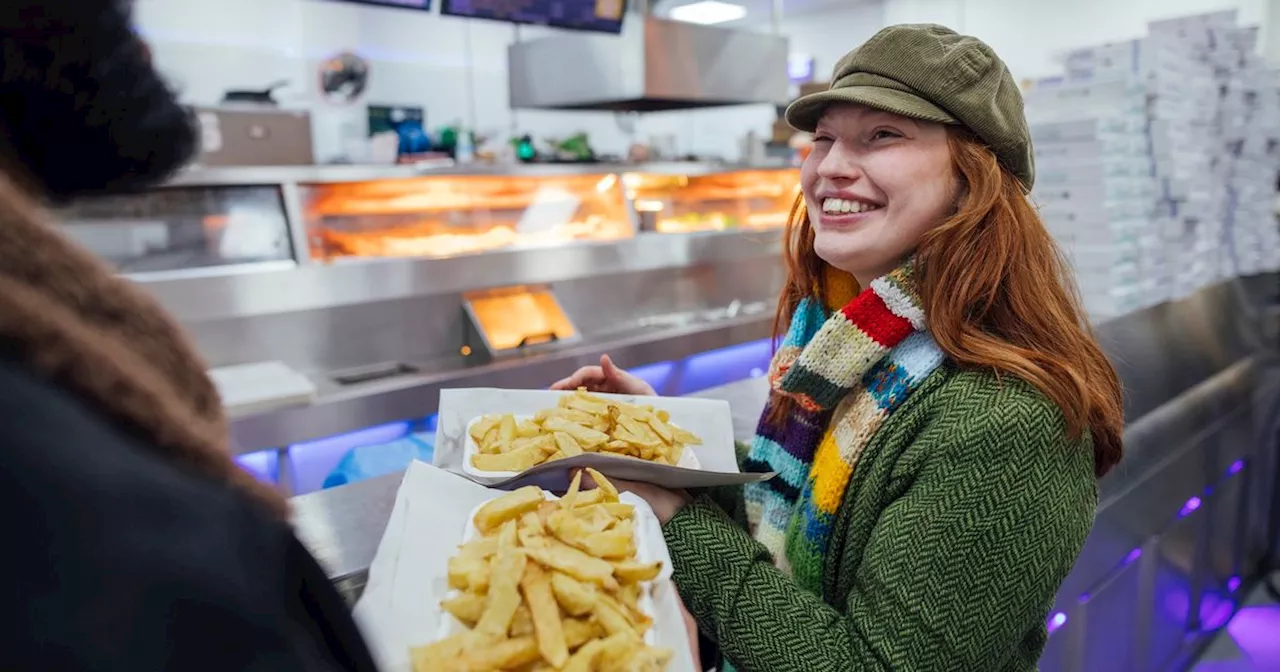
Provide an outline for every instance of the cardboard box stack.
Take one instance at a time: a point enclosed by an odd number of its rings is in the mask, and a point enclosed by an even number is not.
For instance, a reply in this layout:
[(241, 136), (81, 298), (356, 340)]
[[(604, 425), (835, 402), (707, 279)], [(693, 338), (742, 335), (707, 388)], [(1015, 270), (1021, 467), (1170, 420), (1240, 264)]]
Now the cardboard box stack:
[(1125, 80), (1089, 83), (1060, 80), (1039, 83), (1028, 96), (1028, 114), (1036, 151), (1037, 179), (1033, 197), (1050, 232), (1054, 235), (1075, 270), (1086, 308), (1093, 319), (1100, 320), (1141, 308), (1144, 298), (1142, 284), (1146, 275), (1144, 251), (1151, 245), (1157, 187), (1152, 171), (1149, 141), (1145, 133), (1146, 88)]
[(1183, 297), (1227, 277), (1280, 269), (1280, 230), (1270, 212), (1280, 160), (1280, 94), (1275, 76), (1256, 54), (1256, 29), (1237, 27), (1234, 11), (1151, 23), (1144, 39), (1077, 49), (1065, 56), (1065, 76), (1036, 82), (1026, 95), (1039, 172), (1033, 199), (1075, 268), (1087, 309), (1095, 320), (1102, 320), (1153, 304)]

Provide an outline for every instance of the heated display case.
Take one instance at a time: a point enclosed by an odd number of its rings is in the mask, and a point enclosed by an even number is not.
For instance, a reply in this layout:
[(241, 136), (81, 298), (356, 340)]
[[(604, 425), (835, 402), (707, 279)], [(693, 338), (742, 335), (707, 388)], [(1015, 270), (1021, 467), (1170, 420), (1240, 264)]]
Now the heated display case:
[(298, 464), (293, 448), (365, 428), (431, 415), (436, 410), (439, 389), (450, 387), (542, 387), (607, 353), (627, 367), (654, 366), (664, 379), (653, 384), (671, 395), (711, 384), (717, 375), (701, 363), (686, 370), (681, 361), (720, 349), (757, 344), (733, 361), (742, 372), (766, 368), (773, 302), (782, 280), (779, 228), (793, 203), (798, 175), (793, 167), (751, 168), (708, 164), (668, 163), (636, 165), (537, 165), (500, 168), (368, 167), (208, 168), (183, 174), (162, 188), (127, 196), (88, 200), (57, 214), (65, 230), (153, 294), (185, 327), (211, 367), (259, 366), (303, 376), (316, 386), (311, 400), (233, 416), (231, 429), (236, 452), (272, 451), (281, 469), (296, 468), (298, 475), (278, 478), (287, 489), (312, 490), (325, 470)]
[(427, 176), (408, 179), (306, 185), (303, 189), (303, 209), (313, 258), (326, 260), (344, 257), (412, 257), (443, 258), (507, 248), (542, 247), (580, 241), (616, 240), (633, 236), (634, 227), (621, 182), (615, 173), (535, 176)]
[(641, 230), (668, 233), (770, 228), (784, 226), (799, 190), (799, 176), (796, 170), (743, 170), (702, 175), (631, 172), (624, 175), (623, 180), (632, 199)]

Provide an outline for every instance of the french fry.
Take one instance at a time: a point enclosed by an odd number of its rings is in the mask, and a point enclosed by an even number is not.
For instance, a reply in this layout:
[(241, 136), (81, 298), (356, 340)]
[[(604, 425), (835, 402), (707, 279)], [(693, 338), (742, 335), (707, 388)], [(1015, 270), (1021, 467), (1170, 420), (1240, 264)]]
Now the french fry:
[(618, 580), (628, 583), (639, 583), (655, 579), (661, 573), (661, 562), (643, 563), (630, 560), (614, 562), (614, 573)]
[(556, 668), (561, 668), (568, 662), (569, 652), (559, 612), (559, 606), (553, 594), (550, 575), (537, 564), (531, 564), (526, 570), (521, 583), (521, 588), (532, 619), (532, 623), (539, 651), (543, 659)]
[(486, 471), (524, 471), (546, 460), (546, 455), (539, 446), (531, 445), (518, 450), (495, 454), (481, 453), (472, 456), (472, 464), (478, 469)]
[(577, 441), (573, 437), (566, 433), (557, 431), (554, 435), (555, 442), (559, 450), (567, 456), (571, 457), (584, 453), (583, 449)]
[(465, 592), (446, 599), (441, 602), (441, 608), (469, 627), (473, 627), (483, 614), (486, 598), (484, 594)]
[(546, 500), (542, 491), (535, 486), (525, 486), (485, 504), (477, 513), (473, 521), (476, 527), (482, 534), (496, 529), (508, 521), (517, 519), (526, 512), (535, 510)]
[(506, 637), (516, 612), (522, 602), (518, 587), (525, 570), (528, 560), (527, 556), (518, 549), (501, 550), (494, 559), (487, 601), (484, 612), (473, 630), (488, 641), (499, 641)]
[(597, 598), (597, 590), (593, 584), (585, 583), (560, 572), (553, 572), (551, 576), (551, 584), (555, 598), (564, 611), (573, 616), (584, 616), (589, 614), (593, 611)]
[(619, 491), (605, 476), (595, 469), (587, 468), (586, 471), (595, 483), (597, 489), (604, 493), (606, 502), (619, 502)]
[(613, 566), (606, 561), (592, 556), (580, 550), (556, 541), (551, 541), (547, 546), (540, 548), (528, 548), (522, 549), (529, 557), (545, 567), (558, 570), (580, 580), (595, 583), (608, 589), (616, 589), (617, 583), (613, 576)]

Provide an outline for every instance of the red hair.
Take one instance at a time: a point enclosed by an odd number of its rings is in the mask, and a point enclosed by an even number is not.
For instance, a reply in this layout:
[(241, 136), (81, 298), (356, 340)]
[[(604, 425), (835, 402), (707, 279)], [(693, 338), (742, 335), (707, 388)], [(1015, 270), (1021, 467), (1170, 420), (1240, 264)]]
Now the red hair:
[[(1072, 439), (1091, 432), (1097, 477), (1101, 477), (1119, 462), (1122, 455), (1123, 391), (1116, 372), (1098, 344), (1082, 308), (1070, 268), (1016, 178), (1000, 165), (993, 152), (967, 130), (949, 127), (949, 143), (955, 170), (962, 184), (962, 195), (953, 214), (924, 237), (917, 251), (917, 282), (931, 334), (938, 345), (956, 365), (1016, 376), (1037, 388), (1060, 408)], [(812, 230), (802, 196), (793, 207), (784, 236), (784, 255), (788, 276), (781, 294), (774, 325), (775, 337), (783, 335), (800, 300), (815, 293), (824, 300), (823, 271), (825, 264), (814, 251)], [(790, 411), (791, 401), (783, 398), (770, 417), (777, 423)]]

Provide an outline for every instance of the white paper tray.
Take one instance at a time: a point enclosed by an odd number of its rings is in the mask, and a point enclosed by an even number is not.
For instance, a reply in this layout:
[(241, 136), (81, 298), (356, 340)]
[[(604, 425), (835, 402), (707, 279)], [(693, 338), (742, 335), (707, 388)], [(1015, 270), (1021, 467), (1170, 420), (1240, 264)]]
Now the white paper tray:
[[(439, 602), (448, 592), (447, 565), (457, 548), (443, 540), (457, 540), (476, 507), (500, 494), (458, 475), (415, 460), (404, 474), (387, 527), (370, 567), (367, 587), (354, 608), (355, 618), (382, 672), (411, 672), (409, 649), (432, 642), (439, 635)], [(676, 652), (666, 672), (693, 672), (697, 669), (691, 656), (674, 583), (660, 576), (653, 585), (657, 645)], [(664, 538), (656, 535), (653, 547), (666, 567), (670, 566)]]
[(612, 478), (650, 483), (669, 488), (691, 488), (741, 484), (766, 480), (774, 474), (745, 474), (738, 471), (731, 415), (728, 404), (720, 400), (599, 394), (602, 398), (651, 406), (667, 412), (672, 423), (700, 437), (703, 445), (686, 447), (685, 453), (697, 460), (698, 469), (595, 453), (590, 453), (538, 465), (515, 476), (469, 469), (468, 428), (473, 420), (483, 415), (509, 413), (518, 417), (532, 417), (542, 410), (556, 407), (566, 392), (538, 390), (472, 389), (442, 389), (433, 464), (484, 485), (506, 489), (532, 484), (554, 491), (562, 491), (568, 486), (571, 470), (591, 467)]

